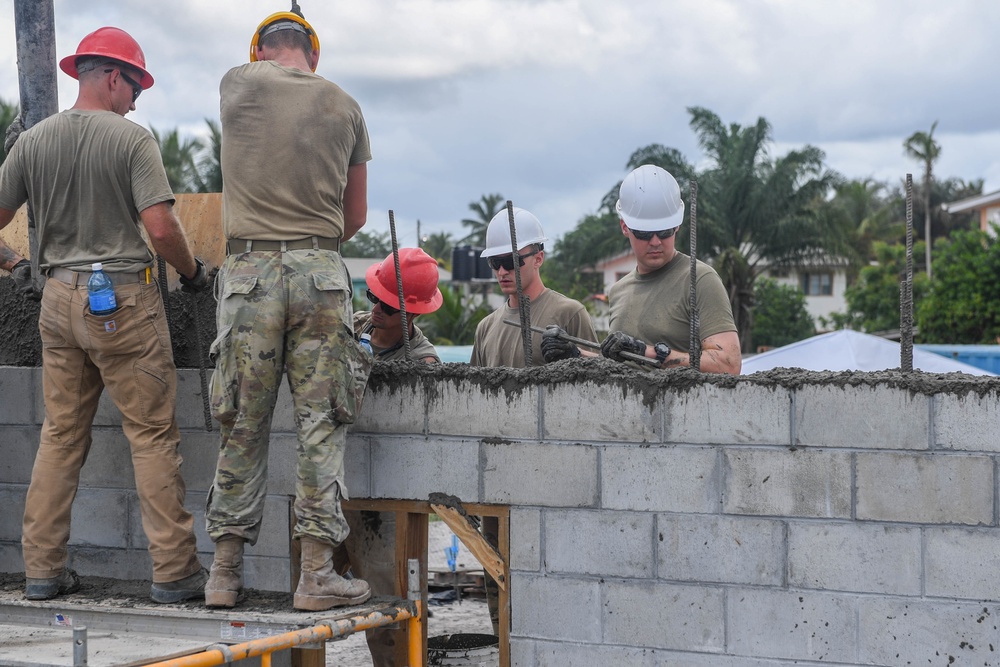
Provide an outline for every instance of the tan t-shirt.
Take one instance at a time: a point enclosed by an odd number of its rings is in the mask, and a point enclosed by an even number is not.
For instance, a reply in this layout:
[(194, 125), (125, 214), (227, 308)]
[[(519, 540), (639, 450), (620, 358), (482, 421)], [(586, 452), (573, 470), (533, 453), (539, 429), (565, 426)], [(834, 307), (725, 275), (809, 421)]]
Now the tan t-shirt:
[[(413, 325), (413, 335), (410, 340), (410, 360), (421, 361), (428, 357), (432, 357), (440, 364), (440, 359), (433, 345), (422, 333), (418, 327)], [(402, 340), (397, 345), (390, 348), (378, 348), (373, 346), (376, 361), (392, 361), (406, 359), (405, 344)], [(365, 333), (370, 333), (374, 329), (371, 325), (371, 311), (365, 311), (354, 313), (354, 329), (356, 336)]]
[(223, 78), (220, 86), (222, 143), (221, 162), (223, 178), (223, 229), (226, 239), (293, 240), (309, 236), (342, 237), (344, 228), (343, 199), (348, 167), (371, 160), (368, 133), (358, 102), (336, 85), (315, 74), (281, 66), (272, 61), (259, 61), (232, 68)]
[(139, 271), (152, 265), (152, 255), (140, 230), (139, 212), (155, 204), (174, 201), (156, 141), (147, 130), (113, 112), (70, 109), (50, 117), (21, 134), (0, 170), (0, 207), (14, 211), (26, 201), (30, 201), (37, 229), (39, 265), (42, 269), (61, 267), (90, 272), (93, 262), (102, 262), (108, 272)]
[[(635, 270), (614, 284), (609, 291), (610, 313), (610, 331), (622, 331), (651, 345), (664, 342), (674, 349), (685, 352), (689, 350), (690, 334), (690, 257), (679, 252), (668, 264), (651, 273), (641, 275)], [(700, 339), (725, 332), (736, 331), (729, 300), (723, 283), (713, 268), (699, 261), (697, 267), (696, 297), (699, 311)]]
[[(520, 322), (519, 309), (505, 305), (482, 320), (477, 327), (470, 365), (496, 367), (501, 366), (524, 368), (526, 364), (520, 326), (505, 325), (504, 319)], [(547, 289), (530, 303), (530, 325), (542, 328), (554, 324), (563, 328), (570, 335), (597, 343), (597, 337), (590, 315), (582, 304), (551, 289)], [(546, 364), (540, 346), (542, 334), (532, 331), (532, 359), (534, 367)]]

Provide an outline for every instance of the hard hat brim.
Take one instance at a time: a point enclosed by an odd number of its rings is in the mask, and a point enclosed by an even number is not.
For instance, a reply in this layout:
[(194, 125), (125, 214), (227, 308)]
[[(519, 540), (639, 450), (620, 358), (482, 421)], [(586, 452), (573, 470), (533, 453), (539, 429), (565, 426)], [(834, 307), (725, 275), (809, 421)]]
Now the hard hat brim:
[(619, 199), (616, 204), (615, 208), (617, 213), (626, 226), (637, 231), (658, 231), (676, 228), (682, 225), (684, 214), (684, 206), (683, 201), (677, 212), (670, 216), (663, 218), (645, 219), (647, 218), (639, 218), (626, 214), (622, 209), (621, 200)]
[[(391, 292), (384, 287), (378, 279), (377, 272), (381, 263), (371, 265), (366, 271), (365, 278), (368, 287), (379, 300), (394, 308), (398, 308), (399, 302), (398, 293)], [(424, 314), (436, 311), (443, 304), (443, 296), (439, 288), (435, 288), (435, 292), (428, 301), (420, 301), (412, 297), (405, 298), (406, 313), (419, 314)]]

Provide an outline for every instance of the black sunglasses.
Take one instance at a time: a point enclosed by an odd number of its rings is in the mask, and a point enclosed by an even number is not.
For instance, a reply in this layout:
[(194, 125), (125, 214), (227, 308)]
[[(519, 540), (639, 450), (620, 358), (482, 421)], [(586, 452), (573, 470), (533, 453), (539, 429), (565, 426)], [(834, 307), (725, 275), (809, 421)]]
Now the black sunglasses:
[[(140, 95), (143, 89), (140, 84), (126, 74), (120, 67), (118, 70), (120, 75), (131, 87), (133, 92), (132, 101), (134, 103)], [(116, 70), (114, 68), (104, 69), (104, 73), (110, 73)]]
[(373, 294), (371, 290), (367, 288), (367, 298), (371, 303), (376, 305), (381, 304), (382, 312), (387, 316), (392, 316), (399, 312), (399, 309), (388, 305)]
[[(507, 271), (514, 271), (514, 265), (513, 254), (509, 255), (489, 257), (488, 262), (491, 268), (496, 271), (502, 268)], [(519, 260), (519, 267), (525, 266), (525, 259), (537, 254), (540, 251), (536, 250), (523, 255), (518, 254)]]
[(641, 231), (629, 228), (630, 233), (638, 240), (643, 241), (650, 241), (654, 235), (663, 240), (672, 237), (678, 228), (673, 228), (664, 230), (652, 231)]

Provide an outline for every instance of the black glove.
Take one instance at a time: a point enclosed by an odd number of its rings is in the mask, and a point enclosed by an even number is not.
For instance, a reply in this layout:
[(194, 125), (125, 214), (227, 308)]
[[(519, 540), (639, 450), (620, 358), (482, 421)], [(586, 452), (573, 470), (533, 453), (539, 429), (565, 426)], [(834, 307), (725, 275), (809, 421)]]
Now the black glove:
[(550, 362), (579, 357), (581, 353), (577, 346), (564, 337), (568, 335), (566, 331), (557, 325), (548, 325), (544, 331), (540, 345), (545, 362)]
[(182, 291), (189, 293), (197, 293), (208, 289), (210, 283), (207, 268), (204, 262), (199, 257), (194, 257), (197, 268), (195, 275), (190, 279), (182, 275), (179, 280), (182, 286)]
[(601, 349), (602, 355), (610, 359), (621, 362), (630, 360), (620, 355), (623, 352), (630, 352), (639, 355), (645, 355), (646, 345), (644, 342), (621, 331), (615, 331), (608, 335), (601, 345)]
[(6, 130), (4, 145), (4, 150), (5, 154), (9, 154), (15, 142), (24, 130), (23, 120), (19, 114), (11, 123)]
[(27, 259), (22, 259), (11, 269), (11, 273), (15, 286), (16, 291), (23, 297), (32, 300), (37, 301), (41, 301), (41, 292), (35, 288), (32, 273), (31, 262)]

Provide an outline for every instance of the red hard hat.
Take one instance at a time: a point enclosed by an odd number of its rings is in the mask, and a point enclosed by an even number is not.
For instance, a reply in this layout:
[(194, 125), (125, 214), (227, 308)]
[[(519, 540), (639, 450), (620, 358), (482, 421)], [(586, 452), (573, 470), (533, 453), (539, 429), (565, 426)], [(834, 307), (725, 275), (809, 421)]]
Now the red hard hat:
[[(437, 261), (419, 248), (400, 248), (398, 252), (404, 295), (406, 312), (416, 314), (430, 313), (438, 309), (442, 303), (443, 297), (438, 287), (439, 275)], [(392, 253), (380, 263), (369, 267), (365, 276), (368, 287), (377, 298), (392, 307), (398, 308), (399, 301), (394, 259)]]
[(153, 77), (146, 71), (144, 54), (138, 43), (127, 33), (119, 28), (109, 27), (102, 27), (84, 37), (74, 54), (64, 57), (59, 63), (60, 68), (75, 80), (79, 78), (76, 61), (81, 56), (102, 56), (130, 65), (141, 72), (139, 83), (144, 90), (150, 88), (154, 82)]

